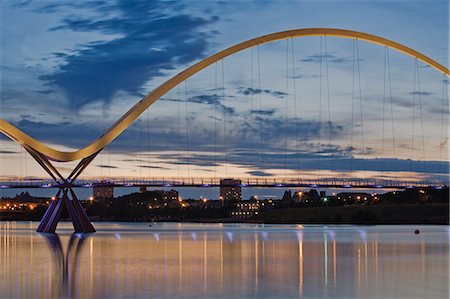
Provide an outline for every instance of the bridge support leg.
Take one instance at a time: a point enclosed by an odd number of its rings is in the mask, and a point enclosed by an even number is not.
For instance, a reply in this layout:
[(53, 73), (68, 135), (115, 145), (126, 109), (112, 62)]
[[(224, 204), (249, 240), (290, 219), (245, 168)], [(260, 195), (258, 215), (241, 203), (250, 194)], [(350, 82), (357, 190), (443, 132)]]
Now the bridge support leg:
[[(63, 205), (67, 208), (68, 212), (73, 224), (75, 232), (80, 233), (88, 233), (95, 232), (94, 228), (78, 199), (75, 194), (72, 188), (67, 188), (58, 190), (57, 195), (48, 208), (42, 220), (37, 229), (37, 232), (51, 233), (55, 233), (56, 227), (60, 219)], [(62, 190), (63, 195), (60, 199), (59, 197)], [(70, 194), (72, 198), (68, 198)]]

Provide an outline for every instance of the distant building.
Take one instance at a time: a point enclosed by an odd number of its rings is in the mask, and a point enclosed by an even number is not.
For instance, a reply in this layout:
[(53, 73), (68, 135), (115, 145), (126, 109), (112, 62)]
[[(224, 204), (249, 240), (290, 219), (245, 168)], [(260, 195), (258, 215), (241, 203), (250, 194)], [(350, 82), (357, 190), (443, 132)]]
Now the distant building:
[(178, 201), (179, 197), (179, 194), (177, 190), (174, 190), (172, 189), (168, 191), (162, 191), (162, 197), (163, 201)]
[(268, 200), (254, 200), (242, 201), (235, 204), (235, 209), (229, 213), (232, 218), (250, 218), (258, 215), (263, 211), (271, 210), (275, 206), (275, 202), (270, 199)]
[(259, 214), (260, 206), (259, 202), (251, 201), (247, 201), (245, 202), (241, 202), (236, 204), (236, 209), (229, 214), (233, 218), (250, 218), (254, 216)]
[(94, 199), (99, 199), (112, 198), (114, 197), (113, 186), (112, 184), (105, 183), (101, 183), (99, 184), (94, 184), (93, 189), (93, 195)]
[(142, 201), (150, 205), (148, 206), (154, 208), (164, 207), (162, 206), (177, 207), (183, 204), (179, 200), (179, 194), (177, 190), (172, 189), (168, 191), (162, 190), (156, 190), (146, 191), (141, 194)]
[[(321, 201), (319, 193), (314, 189), (312, 189), (308, 192), (304, 192), (300, 191), (299, 192), (295, 192), (294, 197), (295, 202), (304, 205), (312, 206), (321, 204)], [(323, 193), (321, 194), (324, 196), (327, 194)]]
[(220, 199), (222, 203), (222, 206), (226, 207), (230, 207), (237, 203), (241, 201), (242, 199), (241, 180), (231, 179), (221, 179), (220, 182)]
[(373, 196), (371, 194), (365, 193), (341, 192), (343, 193), (337, 193), (337, 200), (347, 205), (358, 204), (366, 204), (371, 202)]

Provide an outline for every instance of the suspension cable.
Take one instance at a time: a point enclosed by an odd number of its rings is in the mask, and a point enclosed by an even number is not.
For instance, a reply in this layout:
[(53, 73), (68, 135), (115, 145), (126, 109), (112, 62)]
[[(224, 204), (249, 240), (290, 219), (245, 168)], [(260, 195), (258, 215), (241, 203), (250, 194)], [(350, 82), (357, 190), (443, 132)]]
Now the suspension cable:
[(296, 86), (296, 82), (295, 61), (294, 40), (295, 39), (291, 39), (292, 61), (292, 70), (293, 86), (294, 108), (295, 125), (296, 147), (296, 165), (298, 179), (300, 177), (299, 146), (299, 134), (297, 108), (297, 103)]
[(217, 121), (217, 115), (218, 95), (217, 91), (218, 85), (217, 83), (218, 79), (218, 73), (217, 62), (215, 62), (215, 70), (214, 89), (215, 93), (214, 110), (214, 171), (215, 179), (217, 176), (217, 165), (218, 161), (217, 152), (218, 147), (217, 144), (217, 130), (218, 126)]
[(185, 112), (186, 128), (185, 132), (186, 142), (186, 156), (187, 170), (188, 178), (190, 178), (190, 154), (189, 141), (190, 143), (189, 136), (189, 115), (188, 104), (189, 100), (187, 90), (187, 80), (185, 80), (184, 82), (184, 86), (185, 106)]
[(353, 155), (354, 149), (354, 112), (355, 92), (355, 57), (356, 53), (355, 52), (356, 44), (355, 39), (353, 39), (352, 48), (352, 82), (351, 103), (351, 146), (350, 167), (350, 171), (353, 172), (353, 159), (354, 153)]
[(110, 151), (110, 146), (112, 145), (108, 145), (106, 148), (107, 157), (108, 165), (107, 163), (108, 169), (108, 180), (111, 180), (111, 168), (112, 168), (111, 164)]
[[(387, 70), (389, 87), (389, 97), (391, 116), (392, 137), (393, 155), (394, 159), (393, 160), (393, 166), (394, 172), (395, 174), (397, 170), (396, 153), (395, 133), (394, 116), (393, 102), (392, 91), (391, 71), (390, 67), (389, 48), (388, 46), (386, 52)], [(394, 176), (395, 181), (396, 180), (396, 176)]]
[(426, 159), (425, 140), (424, 130), (423, 117), (423, 107), (421, 97), (420, 77), (419, 66), (417, 62), (416, 66), (417, 76), (418, 100), (419, 102), (419, 109), (420, 109), (419, 113), (421, 128), (421, 135), (422, 133), (421, 140), (422, 144), (423, 162), (423, 166), (425, 174), (427, 174)]
[(410, 168), (411, 174), (413, 171), (413, 166), (414, 152), (414, 148), (415, 128), (415, 116), (416, 96), (416, 73), (417, 59), (414, 59), (414, 66), (413, 85), (413, 104), (412, 108), (413, 112), (412, 119), (412, 132), (411, 149), (411, 153)]
[(24, 148), (20, 145), (19, 146), (19, 155), (20, 165), (19, 170), (20, 168), (19, 174), (20, 172), (20, 176), (19, 180), (22, 181), (23, 179), (23, 152)]
[[(329, 136), (329, 150), (331, 150), (332, 144), (332, 134), (331, 113), (331, 104), (330, 97), (329, 78), (328, 57), (327, 42), (327, 38), (325, 34), (324, 39), (324, 46), (325, 56), (324, 54), (325, 62), (326, 81), (327, 95), (328, 116)], [(333, 158), (332, 160), (330, 156), (329, 158), (330, 164), (330, 171), (334, 170), (333, 169)]]
[(100, 159), (100, 166), (99, 164), (100, 172), (100, 179), (103, 180), (103, 153), (101, 152), (99, 153)]
[(285, 129), (285, 165), (284, 170), (285, 178), (287, 178), (288, 158), (288, 81), (289, 71), (288, 73), (289, 67), (289, 48), (288, 41), (289, 41), (287, 38), (286, 43), (286, 66), (285, 87)]
[[(259, 112), (261, 116), (262, 114), (262, 97), (261, 80), (260, 59), (260, 49), (258, 44), (257, 47), (257, 54), (258, 74), (258, 85), (259, 93), (258, 91), (259, 105)], [(261, 162), (261, 169), (264, 169), (264, 145), (263, 124), (263, 119), (264, 118), (260, 117), (260, 123), (259, 121), (260, 129), (260, 142)]]
[(443, 182), (442, 159), (442, 153), (446, 142), (448, 142), (448, 136), (444, 141), (444, 127), (449, 128), (445, 126), (444, 125), (444, 115), (449, 112), (445, 108), (445, 106), (448, 96), (448, 91), (447, 87), (448, 81), (447, 77), (443, 74), (442, 87), (442, 93), (441, 114), (441, 125), (440, 140), (440, 144), (439, 148), (440, 152), (439, 157), (439, 167), (440, 181)]
[(381, 144), (382, 142), (381, 151), (381, 171), (383, 175), (384, 173), (384, 152), (385, 132), (385, 118), (386, 96), (387, 91), (386, 90), (386, 85), (387, 73), (386, 75), (387, 69), (387, 48), (385, 45), (384, 49), (384, 53), (383, 74), (383, 95), (382, 100), (383, 98), (382, 109), (382, 137)]
[(227, 136), (226, 115), (226, 107), (225, 102), (226, 104), (225, 91), (225, 80), (224, 75), (225, 77), (224, 66), (224, 61), (225, 60), (221, 59), (221, 63), (222, 69), (221, 67), (222, 75), (222, 95), (223, 115), (223, 120), (224, 140), (224, 152), (225, 172), (227, 178), (228, 176), (228, 148), (227, 141), (228, 143)]
[[(360, 68), (360, 64), (359, 47), (358, 40), (356, 40), (356, 50), (357, 58), (356, 65), (357, 63), (358, 83), (358, 93), (360, 105), (360, 110), (361, 130), (361, 134), (362, 150), (362, 154), (365, 154), (366, 149), (365, 146), (364, 130), (363, 117), (363, 111), (362, 96), (361, 79)], [(363, 170), (363, 174), (365, 178), (366, 176), (366, 170), (364, 165)]]
[(177, 87), (177, 109), (178, 119), (177, 123), (178, 127), (178, 155), (177, 170), (178, 180), (180, 180), (180, 167), (182, 162), (181, 147), (181, 139), (182, 135), (181, 130), (181, 100), (180, 83)]
[(146, 127), (147, 135), (147, 160), (148, 166), (147, 164), (148, 170), (148, 180), (150, 180), (152, 172), (151, 173), (152, 167), (152, 159), (150, 159), (154, 156), (151, 153), (151, 145), (150, 126), (150, 110), (149, 106), (146, 110), (146, 120), (147, 129)]
[(27, 181), (28, 175), (28, 153), (25, 149), (24, 147), (24, 157), (25, 173), (25, 178)]
[(142, 183), (143, 177), (142, 171), (143, 165), (143, 151), (142, 136), (143, 124), (144, 122), (142, 118), (139, 118), (138, 128), (139, 132), (139, 151), (138, 156), (139, 178)]
[[(253, 46), (250, 50), (251, 54), (251, 65), (250, 84), (251, 88), (250, 97), (250, 130), (249, 135), (250, 151), (250, 155), (253, 156), (253, 126), (254, 118), (253, 114), (254, 106), (254, 96), (253, 98), (254, 90), (254, 80), (253, 76), (254, 62), (254, 49)], [(256, 157), (252, 157), (252, 159), (256, 166)]]
[(318, 149), (319, 147), (318, 156), (318, 161), (317, 178), (319, 179), (320, 175), (320, 171), (322, 159), (321, 148), (321, 136), (322, 110), (322, 66), (323, 56), (322, 41), (323, 37), (321, 35), (320, 40), (320, 44), (319, 65), (319, 112), (318, 133)]

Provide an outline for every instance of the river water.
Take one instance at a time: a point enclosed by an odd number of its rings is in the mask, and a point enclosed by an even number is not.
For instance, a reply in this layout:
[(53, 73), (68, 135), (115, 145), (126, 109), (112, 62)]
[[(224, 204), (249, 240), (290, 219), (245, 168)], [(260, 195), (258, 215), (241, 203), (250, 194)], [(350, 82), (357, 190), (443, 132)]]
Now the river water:
[[(449, 298), (449, 245), (450, 231), (448, 226), (342, 226), (223, 224), (160, 223), (156, 224), (140, 223), (95, 223), (97, 233), (86, 235), (73, 233), (71, 223), (60, 223), (56, 235), (40, 234), (35, 232), (38, 222), (0, 222), (0, 298), (259, 298)], [(413, 233), (418, 228), (421, 234)]]

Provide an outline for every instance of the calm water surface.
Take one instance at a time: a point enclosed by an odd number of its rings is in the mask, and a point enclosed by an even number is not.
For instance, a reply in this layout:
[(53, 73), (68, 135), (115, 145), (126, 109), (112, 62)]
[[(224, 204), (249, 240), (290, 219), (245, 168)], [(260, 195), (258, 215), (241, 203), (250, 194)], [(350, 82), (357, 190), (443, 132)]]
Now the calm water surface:
[[(97, 233), (88, 235), (72, 234), (71, 223), (59, 223), (57, 236), (35, 233), (37, 222), (0, 222), (0, 298), (198, 298), (449, 298), (449, 226), (324, 226), (225, 224), (187, 224), (165, 223), (156, 224), (96, 223)], [(416, 228), (420, 229), (420, 235), (413, 234)]]

